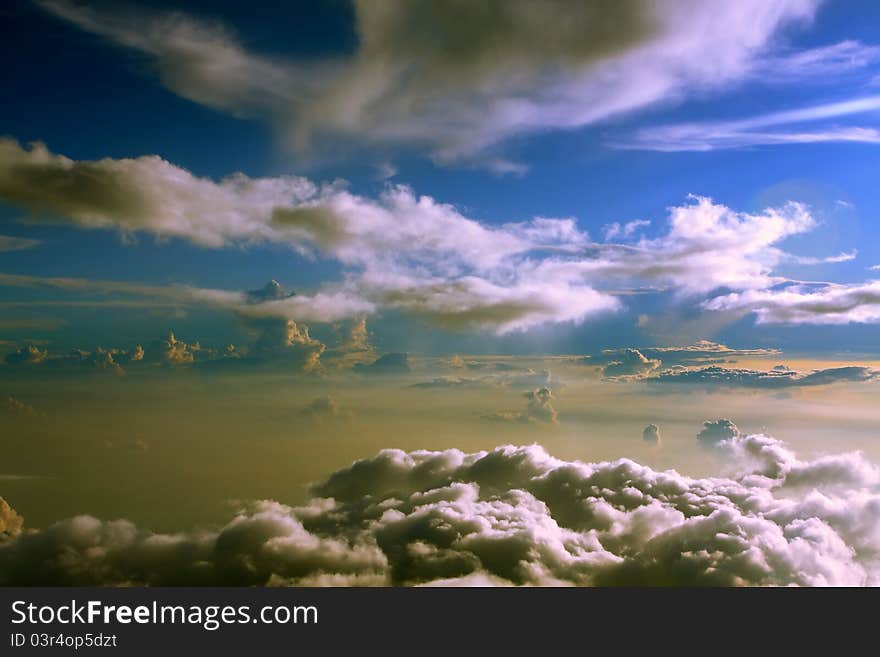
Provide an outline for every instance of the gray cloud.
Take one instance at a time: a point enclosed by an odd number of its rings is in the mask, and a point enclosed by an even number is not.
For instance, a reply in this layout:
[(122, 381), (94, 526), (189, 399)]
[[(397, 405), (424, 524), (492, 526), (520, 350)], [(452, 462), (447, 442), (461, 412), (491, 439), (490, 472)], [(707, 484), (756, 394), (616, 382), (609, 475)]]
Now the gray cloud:
[(386, 374), (390, 375), (399, 374), (408, 374), (412, 368), (411, 359), (407, 353), (395, 352), (384, 354), (371, 363), (367, 364), (361, 363), (354, 366), (353, 371), (368, 374)]
[(507, 422), (528, 423), (535, 422), (551, 424), (558, 424), (558, 414), (552, 403), (555, 398), (550, 388), (542, 387), (537, 389), (528, 391), (523, 396), (526, 400), (525, 408), (521, 411), (504, 411), (482, 416), (484, 420), (495, 422)]
[(312, 489), (316, 499), (297, 509), (274, 502), (259, 502), (241, 510), (221, 529), (157, 535), (125, 521), (104, 522), (84, 515), (37, 530), (24, 530), (0, 544), (0, 584), (273, 584), (352, 585), (356, 584), (519, 585), (832, 585), (880, 585), (876, 558), (880, 471), (858, 454), (833, 455), (802, 461), (781, 442), (765, 435), (741, 435), (732, 423), (706, 423), (726, 437), (717, 446), (739, 473), (729, 477), (691, 478), (671, 470), (658, 472), (627, 459), (597, 463), (570, 462), (552, 458), (539, 446), (497, 448), (488, 452), (386, 450), (336, 472)]
[[(472, 160), (500, 171), (519, 171), (522, 167), (492, 152), (493, 146), (512, 136), (551, 128), (572, 129), (695, 92), (703, 93), (749, 77), (768, 59), (773, 37), (780, 29), (810, 20), (819, 2), (815, 0), (784, 0), (772, 4), (751, 0), (730, 7), (711, 2), (676, 0), (660, 7), (644, 0), (625, 0), (613, 3), (582, 3), (510, 1), (472, 2), (354, 2), (358, 49), (350, 56), (294, 61), (248, 51), (228, 27), (181, 14), (83, 6), (64, 0), (39, 0), (42, 8), (82, 29), (152, 58), (162, 83), (177, 95), (235, 115), (264, 118), (276, 123), (291, 144), (303, 151), (318, 137), (329, 136), (369, 144), (414, 144), (428, 148), (437, 161)], [(840, 58), (840, 53), (813, 54), (810, 63)]]
[(606, 350), (600, 355), (592, 357), (582, 361), (592, 365), (598, 365), (603, 376), (611, 378), (625, 378), (646, 376), (660, 367), (661, 363), (659, 359), (648, 358), (639, 349), (627, 348), (626, 349)]
[(4, 252), (26, 250), (34, 248), (40, 244), (40, 240), (17, 237), (0, 235), (0, 252)]
[(655, 424), (648, 424), (644, 429), (642, 433), (642, 438), (644, 442), (656, 445), (661, 444), (661, 435), (659, 426)]
[(686, 366), (716, 364), (747, 357), (758, 357), (777, 356), (781, 353), (778, 349), (770, 348), (732, 348), (725, 345), (707, 340), (699, 340), (692, 345), (665, 347), (640, 347), (639, 349), (646, 357), (661, 360), (664, 368), (678, 365)]
[(720, 444), (738, 437), (742, 435), (739, 429), (733, 422), (728, 419), (720, 419), (713, 421), (704, 421), (703, 428), (697, 435), (697, 439), (701, 445), (708, 447), (716, 447)]
[(760, 388), (784, 388), (826, 385), (841, 382), (865, 382), (880, 379), (879, 373), (871, 368), (862, 366), (847, 366), (815, 370), (805, 374), (780, 365), (768, 371), (710, 366), (703, 369), (666, 371), (645, 380), (650, 384), (698, 384), (710, 386), (722, 386)]

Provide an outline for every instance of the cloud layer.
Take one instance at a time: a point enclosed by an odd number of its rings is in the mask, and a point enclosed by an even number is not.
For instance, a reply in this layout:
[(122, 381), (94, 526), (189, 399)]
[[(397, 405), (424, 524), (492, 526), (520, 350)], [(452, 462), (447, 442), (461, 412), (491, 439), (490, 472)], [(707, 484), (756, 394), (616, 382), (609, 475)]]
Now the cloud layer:
[(715, 445), (738, 473), (729, 477), (693, 478), (671, 471), (658, 472), (627, 459), (597, 463), (567, 462), (550, 457), (542, 448), (506, 446), (478, 453), (387, 450), (335, 473), (314, 488), (316, 498), (303, 508), (265, 501), (243, 508), (224, 528), (173, 534), (154, 534), (123, 520), (107, 522), (83, 515), (41, 529), (18, 531), (0, 543), (0, 584), (15, 584), (285, 584), (353, 584), (682, 585), (879, 585), (880, 471), (857, 453), (800, 460), (781, 442), (765, 435), (742, 436), (733, 426)]
[[(544, 323), (575, 322), (623, 308), (621, 290), (671, 288), (679, 298), (702, 298), (707, 309), (729, 309), (777, 298), (773, 287), (788, 282), (773, 271), (785, 262), (820, 263), (822, 258), (800, 259), (780, 248), (784, 239), (811, 231), (817, 224), (807, 207), (794, 202), (754, 214), (739, 212), (704, 197), (691, 196), (685, 204), (670, 209), (665, 231), (632, 243), (593, 242), (572, 218), (536, 217), (526, 221), (492, 224), (472, 220), (455, 208), (402, 186), (389, 186), (375, 199), (352, 194), (339, 184), (321, 186), (299, 177), (251, 178), (237, 173), (218, 182), (198, 177), (156, 156), (76, 162), (36, 144), (27, 149), (7, 138), (0, 141), (0, 199), (26, 207), (31, 221), (64, 221), (81, 228), (111, 228), (125, 234), (144, 232), (159, 239), (176, 237), (210, 249), (257, 243), (281, 243), (305, 256), (325, 258), (339, 265), (339, 279), (326, 281), (315, 293), (256, 296), (252, 293), (178, 286), (167, 287), (2, 275), (0, 282), (9, 285), (49, 285), (69, 289), (95, 288), (225, 307), (247, 316), (323, 322), (358, 318), (384, 308), (401, 310), (446, 328), (487, 330), (499, 333), (525, 330)], [(867, 289), (850, 295), (865, 321), (876, 321)], [(719, 291), (726, 295), (706, 299)]]

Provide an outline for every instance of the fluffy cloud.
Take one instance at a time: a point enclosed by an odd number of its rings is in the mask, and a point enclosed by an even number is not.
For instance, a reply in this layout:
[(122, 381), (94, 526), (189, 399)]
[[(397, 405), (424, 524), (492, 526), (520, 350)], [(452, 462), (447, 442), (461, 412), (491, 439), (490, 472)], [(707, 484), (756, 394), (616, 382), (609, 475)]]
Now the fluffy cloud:
[(840, 382), (862, 382), (878, 380), (880, 374), (871, 368), (862, 366), (847, 366), (815, 370), (808, 373), (801, 373), (783, 366), (778, 366), (766, 371), (716, 366), (712, 366), (695, 370), (676, 370), (663, 372), (647, 379), (647, 383), (668, 384), (688, 384), (719, 385), (737, 387), (774, 388), (804, 387), (830, 384)]
[(550, 388), (542, 387), (537, 389), (526, 392), (523, 396), (526, 400), (525, 408), (520, 412), (505, 411), (483, 416), (483, 419), (494, 422), (511, 422), (526, 423), (535, 422), (551, 424), (558, 424), (558, 414), (552, 403), (555, 398)]
[(331, 475), (313, 489), (316, 498), (297, 509), (265, 501), (243, 509), (222, 529), (158, 535), (123, 521), (105, 522), (85, 516), (65, 520), (41, 530), (25, 530), (0, 545), (0, 584), (338, 584), (537, 585), (880, 585), (877, 563), (880, 471), (858, 454), (831, 455), (803, 462), (780, 441), (764, 435), (743, 436), (729, 423), (706, 423), (718, 436), (717, 449), (739, 473), (729, 477), (691, 478), (671, 470), (658, 472), (627, 459), (596, 463), (570, 462), (552, 458), (540, 446), (500, 447), (488, 452), (386, 450)]
[[(492, 153), (492, 147), (511, 136), (550, 128), (572, 129), (694, 92), (703, 93), (746, 78), (780, 58), (769, 53), (774, 34), (785, 27), (810, 21), (819, 0), (782, 0), (773, 4), (752, 0), (730, 6), (699, 0), (676, 0), (659, 6), (644, 0), (592, 4), (497, 2), (354, 2), (357, 49), (351, 56), (301, 62), (249, 52), (227, 27), (185, 15), (83, 6), (64, 0), (41, 0), (39, 4), (59, 18), (154, 59), (162, 84), (180, 96), (235, 115), (265, 118), (276, 122), (291, 143), (301, 148), (323, 135), (369, 143), (414, 144), (427, 147), (437, 161), (476, 160), (499, 171), (521, 170), (518, 166)], [(809, 62), (840, 59), (839, 53), (827, 53)]]
[[(159, 237), (176, 237), (214, 248), (256, 242), (282, 243), (303, 254), (332, 258), (342, 269), (342, 279), (326, 283), (311, 294), (288, 294), (279, 286), (249, 292), (69, 279), (0, 275), (3, 285), (46, 285), (74, 291), (93, 290), (215, 306), (251, 317), (270, 317), (305, 322), (333, 322), (361, 318), (381, 308), (400, 309), (443, 327), (509, 333), (552, 322), (575, 322), (620, 309), (624, 302), (609, 287), (670, 287), (680, 296), (705, 296), (715, 291), (766, 294), (772, 286), (785, 282), (773, 270), (786, 261), (819, 262), (823, 259), (800, 259), (778, 247), (786, 238), (809, 231), (817, 224), (806, 207), (795, 202), (753, 214), (739, 212), (704, 197), (691, 196), (686, 204), (670, 208), (666, 231), (633, 244), (594, 243), (572, 218), (537, 217), (525, 222), (487, 224), (470, 219), (455, 208), (402, 186), (389, 186), (375, 199), (354, 195), (339, 185), (319, 186), (297, 177), (251, 179), (240, 173), (218, 182), (197, 177), (157, 157), (77, 163), (36, 144), (27, 151), (9, 139), (0, 141), (0, 199), (27, 207), (33, 220), (64, 220), (82, 228), (114, 228), (124, 233), (143, 231)], [(725, 296), (711, 300), (705, 307), (725, 309), (735, 297)]]
[(697, 435), (697, 439), (702, 445), (714, 447), (738, 437), (741, 435), (739, 429), (733, 422), (728, 419), (721, 419), (713, 421), (704, 421), (703, 428)]
[(660, 359), (649, 359), (640, 350), (632, 348), (616, 350), (605, 350), (600, 356), (592, 357), (585, 361), (599, 366), (604, 377), (615, 378), (639, 377), (648, 375), (661, 366)]

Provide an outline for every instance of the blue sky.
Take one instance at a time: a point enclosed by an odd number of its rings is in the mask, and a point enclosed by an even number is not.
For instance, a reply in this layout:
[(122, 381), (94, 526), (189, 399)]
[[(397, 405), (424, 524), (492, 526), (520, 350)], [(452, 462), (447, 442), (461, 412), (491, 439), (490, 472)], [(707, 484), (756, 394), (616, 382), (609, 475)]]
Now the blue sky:
[[(608, 224), (648, 220), (627, 239), (660, 240), (666, 233), (667, 207), (688, 205), (688, 194), (708, 197), (737, 213), (759, 213), (793, 200), (806, 204), (814, 225), (772, 244), (804, 260), (858, 253), (844, 261), (810, 265), (787, 258), (772, 265), (772, 277), (855, 285), (869, 281), (880, 256), (876, 238), (877, 108), (856, 113), (845, 109), (821, 119), (767, 122), (767, 115), (880, 96), (880, 8), (870, 2), (780, 2), (777, 15), (750, 19), (744, 5), (723, 43), (700, 44), (686, 25), (670, 26), (670, 43), (688, 44), (690, 62), (673, 62), (642, 83), (624, 82), (610, 90), (637, 98), (622, 109), (588, 116), (587, 107), (617, 100), (590, 94), (591, 78), (620, 65), (623, 75), (642, 75), (645, 64), (614, 60), (660, 37), (610, 33), (610, 49), (581, 69), (578, 35), (560, 42), (578, 53), (562, 52), (548, 64), (561, 85), (548, 92), (539, 76), (527, 79), (511, 97), (527, 96), (534, 104), (515, 121), (467, 105), (493, 81), (534, 65), (512, 45), (501, 64), (477, 49), (487, 66), (477, 83), (460, 71), (448, 78), (443, 40), (428, 56), (393, 32), (379, 57), (425, 56), (423, 73), (447, 93), (435, 97), (404, 73), (377, 104), (350, 124), (330, 123), (300, 97), (362, 49), (353, 6), (337, 2), (294, 4), (283, 10), (230, 3), (141, 3), (120, 9), (119, 3), (11, 2), (3, 8), (4, 103), (0, 104), (0, 131), (22, 146), (36, 140), (74, 161), (133, 158), (155, 154), (197, 177), (217, 180), (239, 171), (252, 178), (300, 175), (318, 183), (345, 179), (350, 193), (369, 200), (380, 197), (390, 184), (402, 184), (489, 228), (539, 217), (574, 218), (579, 231), (599, 243)], [(756, 325), (757, 301), (730, 300), (725, 322), (699, 304), (711, 298), (770, 286), (718, 287), (683, 297), (675, 283), (639, 280), (615, 281), (599, 277), (591, 287), (664, 288), (657, 292), (618, 296), (618, 307), (559, 313), (515, 325), (436, 323), (436, 307), (393, 306), (368, 294), (370, 322), (378, 343), (389, 350), (575, 351), (614, 346), (669, 343), (675, 336), (774, 346), (796, 351), (876, 351), (874, 305), (829, 324), (804, 318)], [(36, 212), (9, 194), (0, 208), (0, 235), (40, 241), (37, 247), (0, 252), (2, 274), (118, 281), (227, 290), (252, 290), (274, 277), (293, 290), (314, 292), (364, 268), (323, 251), (306, 258), (285, 242), (233, 238), (217, 248), (183, 236), (158, 238), (150, 226), (121, 234), (111, 218), (98, 230), (88, 230), (58, 209)], [(235, 338), (238, 322), (228, 310), (196, 305), (170, 316), (161, 312), (9, 307), (17, 321), (2, 328), (4, 340), (47, 339), (62, 345), (140, 341), (173, 325), (212, 342)], [(220, 59), (218, 79), (193, 70), (164, 40), (174, 33), (159, 29), (145, 46), (125, 30), (145, 33), (171, 11), (187, 25), (214, 26), (201, 57), (218, 57), (216, 33), (261, 62), (284, 69), (276, 86), (289, 84), (295, 110), (288, 116), (270, 79), (243, 92), (222, 77), (234, 68)], [(0, 289), (3, 300), (81, 299), (77, 292), (10, 285)], [(663, 128), (690, 124), (709, 150), (684, 150)], [(352, 89), (374, 69), (356, 67), (352, 79), (331, 90), (339, 104), (355, 103)], [(67, 323), (62, 330), (21, 329), (23, 319), (60, 317)], [(717, 47), (712, 72), (689, 70), (708, 44)], [(644, 90), (668, 72), (676, 83), (652, 95)], [(291, 145), (291, 136), (311, 121), (307, 146)], [(815, 134), (861, 130), (847, 141), (815, 138)], [(758, 126), (742, 135), (718, 135), (747, 120)], [(486, 278), (507, 292), (501, 271), (494, 269)], [(547, 38), (526, 32), (513, 35), (524, 40)], [(416, 110), (420, 102), (432, 102), (440, 109)], [(554, 286), (552, 277), (536, 286)]]

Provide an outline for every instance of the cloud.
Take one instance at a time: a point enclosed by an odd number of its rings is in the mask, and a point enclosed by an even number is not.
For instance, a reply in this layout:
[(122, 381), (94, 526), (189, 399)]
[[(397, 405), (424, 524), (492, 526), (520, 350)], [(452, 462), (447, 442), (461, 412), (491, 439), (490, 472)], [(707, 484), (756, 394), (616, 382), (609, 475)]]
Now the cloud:
[(629, 238), (642, 228), (650, 226), (651, 222), (647, 220), (634, 220), (622, 224), (618, 222), (614, 222), (606, 225), (602, 228), (604, 239), (607, 241), (614, 239)]
[(680, 370), (666, 371), (645, 380), (650, 384), (678, 384), (682, 385), (695, 384), (711, 386), (745, 387), (756, 388), (778, 388), (805, 387), (844, 382), (864, 382), (877, 380), (880, 374), (871, 368), (862, 366), (848, 366), (815, 370), (809, 373), (801, 373), (780, 365), (767, 371), (711, 366), (695, 370)]
[(316, 370), (319, 366), (321, 356), (326, 348), (324, 344), (310, 335), (307, 327), (299, 325), (292, 320), (269, 319), (252, 320), (252, 324), (259, 332), (259, 336), (248, 355), (255, 358), (269, 361), (276, 364), (284, 364), (295, 370), (310, 372)]
[(399, 374), (408, 374), (412, 368), (411, 359), (407, 353), (395, 352), (384, 354), (370, 364), (358, 363), (353, 367), (354, 371), (367, 374), (386, 374), (390, 375)]
[(724, 454), (739, 473), (728, 477), (692, 478), (671, 470), (659, 472), (628, 459), (596, 463), (558, 460), (538, 446), (503, 446), (487, 452), (386, 450), (334, 473), (313, 488), (314, 499), (300, 508), (263, 500), (242, 509), (223, 528), (159, 535), (122, 520), (107, 522), (81, 515), (38, 530), (24, 530), (0, 544), (0, 583), (7, 585), (131, 584), (324, 585), (500, 585), (855, 586), (880, 584), (877, 562), (880, 470), (858, 453), (831, 455), (804, 462), (780, 441), (765, 435), (742, 435), (731, 422), (707, 423), (720, 436), (715, 453)]
[(649, 358), (660, 359), (664, 367), (714, 364), (728, 362), (741, 358), (761, 358), (780, 355), (780, 350), (773, 348), (731, 348), (726, 345), (707, 340), (698, 340), (693, 345), (665, 347), (640, 347), (639, 350)]
[[(302, 151), (321, 137), (370, 145), (414, 145), (427, 148), (437, 161), (472, 161), (503, 170), (520, 168), (492, 150), (509, 137), (550, 129), (574, 129), (690, 94), (721, 90), (754, 74), (769, 53), (775, 34), (794, 24), (806, 24), (815, 14), (818, 0), (785, 0), (770, 4), (754, 0), (727, 7), (713, 2), (676, 0), (660, 6), (640, 0), (572, 6), (561, 2), (423, 3), (355, 1), (356, 50), (350, 55), (300, 61), (248, 51), (228, 27), (180, 13), (84, 6), (64, 0), (39, 0), (44, 10), (85, 30), (152, 59), (162, 84), (182, 97), (237, 116), (261, 118), (275, 123), (290, 144)], [(842, 52), (832, 56), (803, 55), (805, 60), (840, 60)]]
[(622, 309), (624, 290), (669, 287), (680, 297), (704, 296), (714, 291), (766, 290), (787, 280), (773, 274), (776, 266), (787, 263), (815, 264), (852, 257), (804, 258), (785, 252), (779, 245), (784, 239), (810, 231), (818, 224), (806, 206), (792, 202), (754, 214), (739, 212), (704, 197), (692, 196), (682, 205), (670, 208), (666, 231), (633, 244), (593, 243), (573, 218), (536, 217), (526, 221), (490, 224), (468, 218), (455, 208), (402, 186), (389, 186), (375, 199), (352, 194), (339, 184), (319, 186), (299, 177), (253, 179), (238, 173), (219, 182), (195, 176), (155, 156), (124, 160), (72, 161), (37, 144), (27, 151), (11, 140), (0, 140), (0, 198), (29, 208), (32, 221), (67, 221), (80, 228), (105, 228), (185, 239), (208, 249), (267, 242), (283, 244), (306, 257), (325, 257), (341, 267), (341, 279), (326, 282), (312, 293), (287, 293), (280, 286), (247, 292), (199, 288), (0, 274), (0, 285), (49, 286), (72, 291), (131, 295), (183, 304), (204, 304), (234, 311), (240, 315), (328, 323), (365, 317), (383, 308), (398, 309), (442, 327), (506, 334), (549, 323), (574, 323)]
[(606, 350), (599, 356), (591, 357), (584, 361), (599, 366), (603, 376), (611, 378), (621, 378), (646, 376), (661, 366), (661, 360), (647, 358), (640, 350), (631, 348), (626, 349)]
[(648, 424), (644, 429), (642, 433), (642, 438), (644, 442), (656, 445), (661, 445), (661, 435), (659, 426), (655, 424)]
[(759, 62), (754, 71), (756, 81), (767, 83), (783, 83), (813, 81), (821, 84), (823, 81), (840, 80), (842, 76), (853, 73), (864, 74), (869, 67), (880, 60), (880, 47), (861, 43), (855, 40), (845, 40), (834, 44), (786, 53), (764, 58)]
[(16, 535), (20, 532), (23, 525), (23, 519), (8, 503), (4, 498), (0, 497), (0, 545), (5, 540)]
[(764, 145), (776, 145), (831, 142), (850, 142), (874, 144), (880, 143), (880, 131), (874, 128), (823, 123), (817, 128), (805, 127), (811, 124), (841, 117), (873, 112), (880, 108), (880, 96), (870, 96), (761, 115), (738, 120), (684, 123), (643, 128), (631, 140), (614, 143), (616, 147), (628, 149), (666, 151), (706, 151)]
[(709, 447), (715, 447), (727, 441), (728, 442), (742, 435), (739, 429), (733, 422), (728, 419), (720, 419), (713, 421), (704, 421), (703, 428), (697, 435), (697, 439), (701, 445)]
[(7, 398), (4, 409), (7, 413), (16, 416), (35, 417), (42, 414), (32, 405), (25, 402), (10, 394)]
[(762, 290), (751, 290), (719, 296), (703, 302), (703, 307), (712, 310), (730, 310), (755, 313), (758, 324), (815, 324), (836, 325), (854, 323), (874, 324), (880, 322), (880, 281), (870, 281), (862, 284), (795, 284), (776, 289)]
[(558, 414), (552, 404), (554, 397), (550, 388), (542, 387), (527, 392), (523, 395), (527, 401), (524, 410), (517, 412), (505, 411), (482, 416), (484, 420), (495, 422), (508, 422), (529, 423), (534, 422), (552, 424), (558, 424)]
[(328, 395), (316, 398), (299, 411), (299, 415), (306, 419), (320, 422), (321, 421), (330, 420), (348, 416), (349, 414), (336, 399)]
[(0, 235), (0, 252), (7, 252), (32, 249), (41, 244), (40, 240), (17, 237)]

